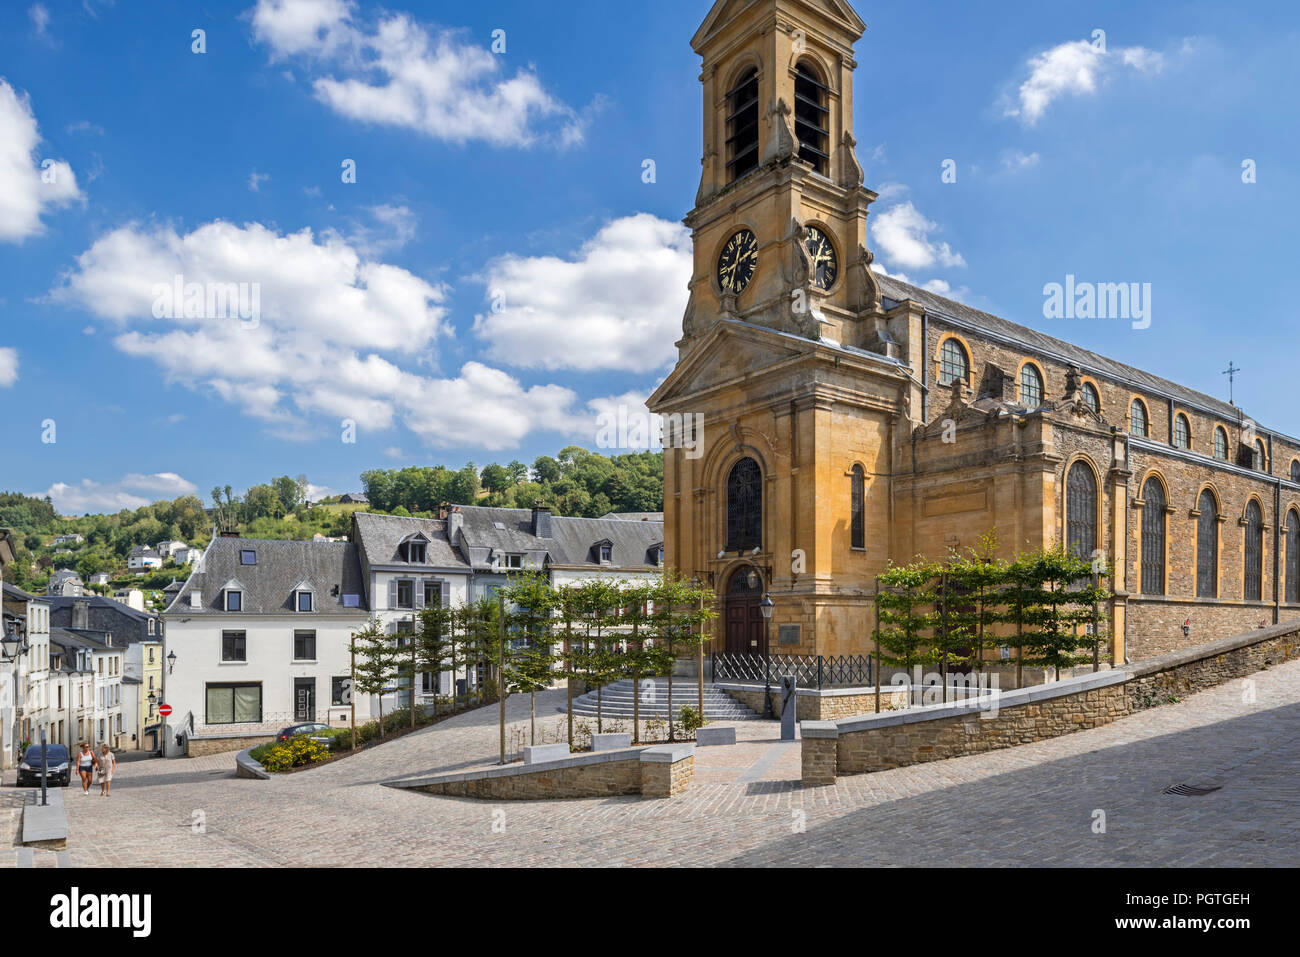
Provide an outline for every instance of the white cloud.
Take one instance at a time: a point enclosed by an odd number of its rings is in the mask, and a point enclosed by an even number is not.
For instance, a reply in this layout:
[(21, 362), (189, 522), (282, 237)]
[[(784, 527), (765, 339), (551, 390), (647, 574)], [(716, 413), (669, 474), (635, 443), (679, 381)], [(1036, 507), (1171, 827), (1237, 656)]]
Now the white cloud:
[(1026, 154), (1020, 151), (1012, 150), (1003, 154), (1001, 162), (1003, 169), (1012, 172), (1017, 172), (1035, 167), (1039, 164), (1041, 157), (1037, 152)]
[(16, 350), (10, 347), (0, 347), (0, 387), (10, 387), (18, 380), (18, 354)]
[(62, 482), (55, 483), (38, 497), (49, 496), (58, 512), (65, 515), (76, 515), (88, 513), (112, 513), (125, 509), (133, 510), (163, 499), (172, 499), (197, 492), (197, 486), (174, 473), (160, 473), (150, 474), (130, 473), (117, 482), (101, 484), (85, 477), (76, 485)]
[(871, 221), (871, 234), (878, 252), (894, 267), (908, 269), (927, 269), (937, 265), (948, 267), (962, 267), (967, 264), (961, 254), (953, 251), (948, 243), (932, 241), (930, 234), (938, 229), (937, 224), (924, 217), (910, 201), (903, 201), (876, 215)]
[(45, 36), (50, 19), (49, 13), (46, 7), (41, 3), (37, 3), (30, 7), (28, 13), (33, 25), (34, 31), (41, 36)]
[[(506, 76), (502, 58), (483, 45), (466, 42), (451, 30), (432, 34), (405, 13), (384, 13), (371, 29), (355, 22), (355, 5), (338, 0), (259, 0), (250, 17), (255, 38), (271, 47), (273, 59), (299, 57), (310, 76), (316, 97), (340, 115), (365, 122), (411, 129), (440, 140), (458, 143), (479, 139), (500, 146), (526, 146), (548, 139), (564, 147), (583, 140), (583, 120), (577, 113), (548, 93), (534, 73), (524, 70)], [(331, 68), (338, 74), (324, 75)]]
[(348, 234), (348, 241), (367, 256), (377, 256), (401, 249), (415, 237), (417, 230), (417, 219), (413, 211), (403, 205), (381, 204), (363, 208), (374, 222), (374, 226), (357, 223)]
[(39, 158), (37, 149), (41, 141), (36, 120), (27, 95), (19, 93), (6, 81), (0, 77), (0, 183), (5, 184), (0, 191), (0, 241), (19, 242), (44, 230), (40, 215), (48, 208), (64, 206), (83, 199), (70, 165), (66, 161)]
[(260, 184), (271, 179), (270, 174), (261, 174), (254, 170), (250, 173), (248, 181), (248, 187), (250, 191), (256, 192), (260, 192)]
[(1082, 39), (1059, 44), (1030, 58), (1027, 64), (1029, 74), (1019, 87), (1016, 102), (1005, 107), (1005, 115), (1019, 117), (1024, 124), (1034, 127), (1054, 101), (1066, 96), (1085, 96), (1094, 94), (1102, 83), (1122, 66), (1146, 73), (1158, 72), (1165, 66), (1164, 54), (1141, 47), (1131, 47), (1108, 51), (1103, 47)]
[(492, 358), (523, 368), (654, 371), (673, 360), (693, 262), (689, 232), (683, 226), (644, 213), (608, 222), (572, 259), (505, 255), (487, 265), (485, 279), (489, 311), (475, 317), (476, 334), (487, 342)]

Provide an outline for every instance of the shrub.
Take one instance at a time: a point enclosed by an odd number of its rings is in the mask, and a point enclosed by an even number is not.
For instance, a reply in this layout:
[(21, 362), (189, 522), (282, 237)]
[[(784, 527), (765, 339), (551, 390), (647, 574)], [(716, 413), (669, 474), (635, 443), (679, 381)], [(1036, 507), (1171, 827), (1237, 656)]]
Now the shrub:
[(679, 715), (679, 723), (684, 732), (688, 735), (693, 735), (698, 729), (706, 724), (707, 720), (701, 712), (694, 708), (688, 706), (682, 708)]
[(329, 758), (329, 748), (304, 735), (296, 735), (285, 742), (276, 742), (270, 746), (263, 756), (257, 759), (268, 772), (280, 772), (293, 768), (318, 763)]

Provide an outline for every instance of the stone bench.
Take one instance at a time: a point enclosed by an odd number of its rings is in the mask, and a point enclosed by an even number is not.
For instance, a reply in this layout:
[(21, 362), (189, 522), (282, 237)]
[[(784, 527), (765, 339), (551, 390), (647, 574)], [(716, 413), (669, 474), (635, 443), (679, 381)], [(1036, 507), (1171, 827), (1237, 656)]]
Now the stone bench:
[(736, 741), (736, 730), (733, 726), (719, 727), (704, 726), (696, 730), (696, 745), (702, 747), (707, 746), (734, 745)]
[(571, 755), (568, 743), (527, 746), (523, 746), (523, 764), (532, 765), (567, 758)]
[(628, 733), (603, 733), (592, 735), (592, 751), (597, 752), (620, 750), (631, 747), (632, 734)]

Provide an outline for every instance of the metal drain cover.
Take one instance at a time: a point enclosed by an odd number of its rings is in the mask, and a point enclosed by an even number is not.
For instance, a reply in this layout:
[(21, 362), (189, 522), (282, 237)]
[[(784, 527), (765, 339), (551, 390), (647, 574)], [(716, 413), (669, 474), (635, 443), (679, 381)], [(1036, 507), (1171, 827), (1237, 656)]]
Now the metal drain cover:
[(1167, 795), (1196, 796), (1203, 796), (1221, 789), (1219, 785), (1200, 786), (1185, 784), (1179, 784), (1167, 788), (1163, 793)]

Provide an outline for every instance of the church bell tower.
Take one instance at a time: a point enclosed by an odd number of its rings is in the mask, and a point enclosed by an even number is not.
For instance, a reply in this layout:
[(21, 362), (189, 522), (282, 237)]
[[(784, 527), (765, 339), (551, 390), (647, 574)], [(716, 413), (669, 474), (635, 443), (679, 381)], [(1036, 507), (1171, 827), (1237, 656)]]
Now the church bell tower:
[(852, 133), (853, 46), (866, 26), (844, 0), (718, 0), (691, 41), (693, 49), (702, 57), (703, 123), (702, 174), (694, 208), (684, 220), (694, 238), (694, 268), (678, 354), (683, 358), (719, 318), (736, 319), (813, 339), (860, 346), (876, 328), (867, 318), (879, 309), (879, 290), (870, 271), (872, 257), (866, 246), (866, 211), (877, 195), (865, 187)]

